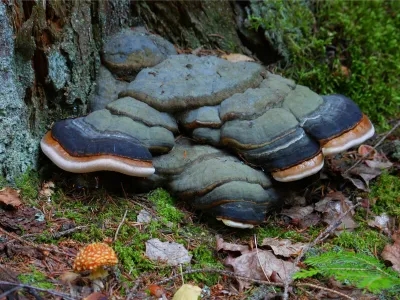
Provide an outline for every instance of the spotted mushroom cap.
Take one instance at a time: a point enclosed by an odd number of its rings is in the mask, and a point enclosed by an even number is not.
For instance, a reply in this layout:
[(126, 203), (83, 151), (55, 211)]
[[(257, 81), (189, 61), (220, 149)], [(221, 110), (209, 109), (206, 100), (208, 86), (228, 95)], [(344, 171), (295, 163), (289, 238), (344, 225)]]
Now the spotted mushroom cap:
[(108, 245), (104, 243), (92, 243), (81, 249), (77, 255), (73, 265), (73, 270), (76, 272), (94, 271), (100, 268), (107, 266), (113, 266), (118, 263), (118, 259), (113, 249)]

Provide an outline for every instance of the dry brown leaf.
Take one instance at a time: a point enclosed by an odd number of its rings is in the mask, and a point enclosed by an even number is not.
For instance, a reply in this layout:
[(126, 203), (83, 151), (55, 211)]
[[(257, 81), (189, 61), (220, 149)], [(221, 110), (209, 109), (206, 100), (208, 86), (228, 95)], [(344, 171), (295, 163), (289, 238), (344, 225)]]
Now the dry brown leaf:
[(299, 255), (301, 251), (306, 245), (303, 243), (298, 242), (293, 244), (290, 240), (286, 239), (266, 238), (262, 241), (262, 246), (270, 246), (275, 255), (286, 257), (295, 257)]
[(361, 190), (365, 191), (369, 191), (369, 184), (370, 180), (374, 179), (382, 173), (382, 169), (372, 168), (366, 165), (359, 165), (351, 170), (349, 174), (345, 174), (342, 176), (346, 179), (350, 180), (354, 185), (356, 187)]
[(246, 253), (244, 252), (250, 251), (249, 247), (247, 245), (243, 245), (225, 242), (221, 236), (217, 235), (216, 237), (217, 251), (223, 250), (228, 251)]
[(82, 300), (105, 300), (110, 299), (107, 296), (100, 292), (96, 292), (92, 293)]
[(394, 244), (392, 245), (387, 244), (381, 254), (382, 258), (386, 261), (388, 261), (391, 263), (394, 270), (400, 273), (400, 237), (399, 239), (397, 235), (393, 237), (394, 239)]
[(365, 145), (361, 145), (358, 149), (358, 154), (362, 157), (367, 156), (364, 165), (360, 165), (352, 169), (346, 174), (342, 174), (344, 178), (350, 180), (356, 188), (361, 189), (359, 190), (369, 191), (369, 182), (373, 179), (381, 174), (383, 169), (387, 169), (393, 166), (393, 165), (384, 154), (379, 152), (371, 146)]
[(369, 159), (373, 159), (376, 154), (377, 156), (377, 150), (373, 147), (369, 145), (368, 145), (363, 144), (358, 147), (358, 151), (357, 151), (360, 156), (363, 157), (367, 155), (369, 155), (365, 158)]
[(292, 207), (291, 208), (282, 210), (281, 215), (285, 216), (291, 219), (290, 223), (301, 228), (307, 228), (311, 226), (313, 226), (319, 223), (321, 218), (318, 214), (314, 213), (314, 209), (311, 205), (309, 206), (302, 207), (298, 206)]
[[(225, 260), (224, 264), (233, 268), (234, 274), (258, 280), (266, 280), (282, 282), (289, 276), (298, 269), (293, 263), (282, 259), (276, 258), (272, 251), (259, 249), (255, 249), (250, 250), (247, 246), (242, 253), (242, 250), (240, 255), (231, 256), (231, 251), (237, 251), (231, 249), (241, 249), (244, 245), (237, 245), (230, 243), (225, 243), (221, 240), (219, 241), (220, 250), (228, 251), (228, 256)], [(250, 283), (247, 281), (241, 280), (237, 278), (239, 285), (239, 290), (241, 291), (245, 288), (249, 287)]]
[(15, 208), (19, 207), (22, 203), (20, 200), (20, 196), (17, 190), (13, 189), (9, 187), (6, 187), (0, 190), (0, 204), (7, 205), (11, 206), (11, 207)]
[[(325, 198), (315, 204), (315, 210), (323, 214), (323, 222), (330, 225), (336, 222), (339, 216), (348, 211), (352, 204), (341, 192), (333, 192), (328, 194)], [(336, 228), (336, 233), (342, 230), (351, 230), (359, 226), (353, 219), (354, 211), (351, 211), (343, 218), (340, 226)]]

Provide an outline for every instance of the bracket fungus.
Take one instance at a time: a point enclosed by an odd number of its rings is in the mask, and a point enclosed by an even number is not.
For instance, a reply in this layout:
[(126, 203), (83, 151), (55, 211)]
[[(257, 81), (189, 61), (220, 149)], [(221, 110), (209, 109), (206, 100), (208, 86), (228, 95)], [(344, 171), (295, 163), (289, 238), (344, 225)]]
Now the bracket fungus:
[[(277, 181), (285, 182), (298, 180), (318, 172), (324, 166), (324, 156), (338, 153), (363, 142), (374, 134), (374, 126), (353, 101), (342, 95), (320, 96), (306, 87), (296, 84), (291, 80), (270, 73), (257, 63), (245, 61), (231, 62), (212, 56), (183, 55), (172, 55), (153, 67), (142, 69), (119, 95), (119, 99), (109, 103), (105, 108), (94, 112), (84, 117), (57, 122), (42, 140), (42, 148), (45, 154), (60, 167), (71, 172), (86, 172), (100, 170), (110, 170), (141, 177), (150, 176), (147, 180), (155, 186), (163, 186), (180, 198), (190, 201), (195, 207), (211, 213), (228, 226), (248, 228), (261, 223), (272, 206), (280, 200), (268, 173)], [(194, 142), (175, 139), (180, 133), (190, 137)], [(209, 144), (200, 146), (195, 142)]]
[(76, 173), (82, 173), (105, 170), (118, 172), (133, 176), (141, 176), (145, 177), (154, 173), (154, 169), (151, 161), (152, 157), (148, 149), (144, 146), (135, 138), (122, 133), (112, 132), (97, 132), (80, 118), (76, 119), (68, 119), (57, 122), (49, 132), (41, 139), (41, 146), (42, 150), (57, 166), (65, 170)]
[(114, 266), (118, 263), (118, 259), (113, 249), (108, 245), (104, 243), (93, 243), (86, 246), (78, 252), (74, 262), (73, 267), (74, 272), (80, 273), (85, 272), (89, 272), (89, 278), (93, 280), (104, 278), (108, 275), (108, 271), (104, 268)]

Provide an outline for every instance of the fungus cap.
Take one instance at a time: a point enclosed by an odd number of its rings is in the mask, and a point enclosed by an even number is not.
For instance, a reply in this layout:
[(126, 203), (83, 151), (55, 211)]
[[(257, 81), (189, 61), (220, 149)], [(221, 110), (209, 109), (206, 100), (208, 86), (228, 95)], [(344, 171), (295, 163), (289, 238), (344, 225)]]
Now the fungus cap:
[(94, 273), (100, 269), (100, 270), (107, 266), (113, 266), (118, 263), (118, 259), (113, 249), (108, 245), (104, 243), (92, 243), (81, 249), (77, 255), (73, 265), (73, 270), (76, 272), (82, 272), (89, 271), (92, 273)]
[(326, 141), (321, 141), (322, 146), (322, 150), (325, 155), (332, 155), (346, 150), (352, 147), (359, 145), (373, 136), (375, 132), (373, 124), (370, 121), (367, 116), (363, 114), (361, 119), (354, 127), (331, 139)]
[(75, 173), (85, 173), (105, 170), (118, 172), (133, 176), (147, 177), (153, 174), (155, 170), (152, 164), (152, 157), (147, 148), (134, 138), (120, 133), (97, 132), (90, 125), (85, 123), (82, 118), (62, 120), (54, 124), (53, 128), (41, 140), (41, 149), (57, 166), (64, 170)]

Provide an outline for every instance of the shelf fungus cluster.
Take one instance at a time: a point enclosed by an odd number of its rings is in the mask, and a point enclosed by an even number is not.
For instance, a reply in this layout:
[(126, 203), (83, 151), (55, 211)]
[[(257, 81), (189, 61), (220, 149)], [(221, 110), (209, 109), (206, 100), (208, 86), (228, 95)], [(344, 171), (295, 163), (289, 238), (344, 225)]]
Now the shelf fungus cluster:
[[(72, 172), (88, 172), (100, 170), (109, 170), (146, 178), (155, 185), (166, 187), (180, 198), (190, 201), (195, 207), (211, 213), (228, 226), (247, 228), (262, 222), (273, 204), (279, 202), (279, 198), (268, 175), (281, 182), (295, 181), (316, 173), (324, 166), (324, 156), (338, 153), (363, 142), (374, 134), (374, 127), (353, 101), (342, 95), (320, 96), (304, 86), (298, 85), (291, 80), (270, 73), (260, 64), (253, 62), (232, 62), (213, 56), (168, 55), (162, 61), (137, 73), (137, 65), (133, 71), (135, 78), (119, 90), (118, 99), (92, 106), (97, 109), (84, 117), (59, 121), (43, 138), (41, 144), (44, 153), (61, 168)], [(116, 73), (117, 66), (113, 64), (112, 72)], [(128, 73), (125, 64), (122, 72)]]

